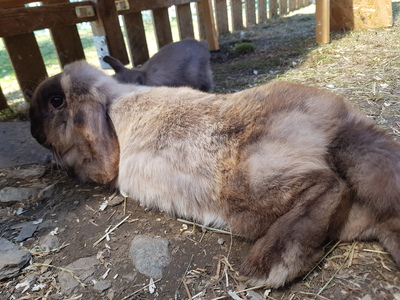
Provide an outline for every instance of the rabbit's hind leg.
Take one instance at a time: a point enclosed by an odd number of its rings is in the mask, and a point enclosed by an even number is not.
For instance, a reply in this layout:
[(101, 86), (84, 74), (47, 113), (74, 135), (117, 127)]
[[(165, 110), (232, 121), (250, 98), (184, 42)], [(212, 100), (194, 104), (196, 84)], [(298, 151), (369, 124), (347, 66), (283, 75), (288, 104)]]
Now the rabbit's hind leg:
[(376, 227), (376, 233), (377, 239), (381, 242), (384, 247), (391, 255), (398, 267), (400, 267), (400, 218), (394, 217), (380, 223)]
[(265, 235), (258, 239), (243, 263), (239, 272), (242, 278), (252, 285), (265, 284), (273, 288), (282, 286), (289, 281), (305, 273), (313, 267), (322, 256), (322, 246), (328, 235), (332, 223), (344, 201), (349, 201), (349, 190), (345, 182), (340, 179), (330, 170), (320, 170), (314, 172), (305, 180), (301, 183), (299, 191), (292, 196), (296, 198), (293, 208), (276, 220), (269, 228)]

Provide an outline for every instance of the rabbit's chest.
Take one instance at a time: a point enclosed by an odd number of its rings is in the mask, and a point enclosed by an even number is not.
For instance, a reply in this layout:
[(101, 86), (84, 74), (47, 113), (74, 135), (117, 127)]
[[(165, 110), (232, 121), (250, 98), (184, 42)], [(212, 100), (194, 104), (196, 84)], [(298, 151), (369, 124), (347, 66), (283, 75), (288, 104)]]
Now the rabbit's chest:
[(138, 150), (130, 149), (126, 151), (122, 150), (119, 169), (118, 184), (121, 191), (148, 207), (154, 207), (171, 214), (196, 220), (204, 224), (214, 224), (222, 227), (226, 222), (219, 216), (219, 198), (220, 190), (219, 173), (216, 167), (216, 158), (201, 151), (193, 149), (189, 152), (183, 149), (170, 148), (157, 151), (151, 150)]

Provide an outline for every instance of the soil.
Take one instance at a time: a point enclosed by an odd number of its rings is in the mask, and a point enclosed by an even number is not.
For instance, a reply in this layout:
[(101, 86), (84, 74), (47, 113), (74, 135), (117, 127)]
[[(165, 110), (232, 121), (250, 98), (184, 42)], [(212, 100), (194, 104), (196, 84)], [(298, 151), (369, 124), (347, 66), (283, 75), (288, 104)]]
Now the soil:
[[(41, 219), (43, 225), (22, 245), (33, 253), (32, 264), (17, 277), (0, 282), (0, 299), (223, 299), (230, 299), (229, 291), (234, 291), (243, 299), (400, 299), (400, 270), (380, 245), (374, 242), (328, 243), (325, 248), (327, 255), (310, 273), (280, 289), (270, 290), (262, 287), (250, 292), (239, 292), (247, 288), (237, 280), (237, 270), (251, 244), (232, 235), (209, 231), (196, 225), (185, 225), (174, 217), (142, 207), (132, 199), (128, 199), (120, 204), (100, 209), (102, 203), (113, 196), (116, 191), (106, 186), (80, 183), (52, 164), (47, 164), (45, 174), (39, 178), (27, 181), (6, 177), (12, 170), (30, 168), (32, 164), (0, 169), (0, 189), (9, 186), (18, 187), (37, 186), (44, 187), (56, 183), (56, 190), (50, 199), (42, 200), (38, 198), (0, 208), (0, 236), (12, 240), (19, 234), (18, 224)], [(400, 22), (396, 20), (393, 28), (334, 34), (332, 44), (319, 46), (315, 42), (315, 18), (307, 9), (240, 33), (229, 34), (220, 38), (221, 54), (213, 56), (212, 66), (216, 84), (215, 91), (221, 93), (232, 92), (273, 80), (282, 79), (322, 86), (346, 95), (352, 103), (374, 118), (396, 136), (399, 125), (400, 65), (393, 59), (400, 54), (394, 48), (385, 62), (383, 50), (378, 51), (384, 70), (377, 84), (385, 84), (388, 73), (398, 70), (387, 87), (381, 87), (380, 93), (366, 92), (364, 84), (377, 75), (364, 65), (346, 81), (339, 82), (340, 64), (325, 68), (326, 79), (322, 79), (318, 66), (324, 65), (328, 59), (332, 65), (337, 54), (334, 50), (338, 43), (351, 39), (354, 43), (363, 44), (362, 36), (392, 34), (396, 33), (399, 40)], [(161, 280), (155, 282), (156, 289), (152, 294), (147, 286), (150, 279), (136, 271), (129, 256), (130, 241), (139, 233), (168, 238), (172, 259)], [(58, 275), (62, 268), (82, 257), (97, 257), (100, 265), (95, 274), (96, 279), (102, 277), (111, 282), (112, 287), (104, 291), (93, 291), (93, 282), (69, 295), (61, 295)], [(61, 246), (48, 252), (37, 249), (40, 238), (55, 230)], [(368, 45), (346, 56), (346, 45), (340, 44), (342, 56), (349, 60), (348, 67), (361, 57), (368, 61)], [(36, 283), (43, 283), (42, 289), (35, 291), (31, 288), (26, 291), (16, 286), (30, 276), (34, 276)], [(234, 49), (240, 43), (253, 43), (256, 49), (248, 53), (237, 53)], [(126, 216), (130, 216), (104, 240), (95, 245), (109, 227), (119, 224)], [(362, 81), (352, 84), (360, 73), (364, 74)], [(392, 2), (398, 12), (399, 2)], [(21, 214), (14, 213), (21, 208), (25, 211)]]

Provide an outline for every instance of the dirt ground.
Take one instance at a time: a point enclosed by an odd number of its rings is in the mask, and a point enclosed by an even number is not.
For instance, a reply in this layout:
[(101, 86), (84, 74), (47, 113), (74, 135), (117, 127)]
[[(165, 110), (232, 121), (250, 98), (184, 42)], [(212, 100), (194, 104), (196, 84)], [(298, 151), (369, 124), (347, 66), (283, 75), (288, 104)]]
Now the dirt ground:
[[(32, 252), (31, 265), (18, 276), (0, 283), (0, 299), (222, 299), (231, 299), (229, 291), (234, 292), (242, 299), (396, 299), (400, 299), (400, 271), (385, 251), (376, 242), (330, 243), (325, 248), (327, 255), (310, 273), (281, 289), (271, 290), (262, 287), (250, 292), (239, 292), (248, 288), (237, 281), (237, 268), (251, 244), (227, 234), (213, 232), (194, 225), (187, 225), (158, 211), (152, 211), (138, 205), (132, 198), (117, 205), (100, 209), (101, 203), (115, 195), (115, 190), (102, 186), (79, 183), (51, 164), (47, 164), (45, 174), (39, 178), (26, 181), (7, 177), (12, 170), (33, 167), (29, 164), (12, 168), (0, 169), (0, 189), (8, 186), (19, 187), (45, 187), (56, 183), (56, 189), (50, 199), (42, 200), (35, 198), (26, 202), (0, 207), (0, 236), (12, 240), (19, 232), (18, 224), (41, 219), (43, 224), (22, 246)], [(220, 42), (223, 56), (215, 56), (212, 66), (216, 85), (215, 91), (221, 93), (232, 92), (273, 80), (286, 80), (320, 86), (345, 95), (350, 102), (387, 129), (396, 139), (400, 132), (400, 24), (398, 17), (400, 1), (393, 3), (395, 22), (393, 28), (358, 31), (349, 33), (334, 33), (330, 44), (318, 46), (315, 42), (315, 21), (312, 8), (247, 31), (221, 37)], [(167, 238), (173, 261), (165, 270), (163, 278), (155, 283), (156, 289), (152, 294), (148, 287), (149, 278), (135, 271), (133, 264), (128, 255), (132, 238), (140, 233)], [(111, 282), (112, 287), (104, 291), (96, 291), (92, 289), (93, 282), (70, 295), (60, 294), (59, 274), (62, 268), (80, 258), (92, 256), (98, 257), (99, 265), (95, 275)], [(61, 245), (48, 252), (37, 249), (39, 239), (55, 229)], [(38, 290), (18, 288), (18, 284), (31, 277), (43, 286)], [(255, 51), (239, 55), (235, 50), (236, 45), (245, 42), (254, 43)], [(129, 217), (109, 235), (110, 239), (92, 245), (101, 238), (109, 227), (117, 224)], [(14, 213), (21, 208), (26, 212), (20, 214)]]

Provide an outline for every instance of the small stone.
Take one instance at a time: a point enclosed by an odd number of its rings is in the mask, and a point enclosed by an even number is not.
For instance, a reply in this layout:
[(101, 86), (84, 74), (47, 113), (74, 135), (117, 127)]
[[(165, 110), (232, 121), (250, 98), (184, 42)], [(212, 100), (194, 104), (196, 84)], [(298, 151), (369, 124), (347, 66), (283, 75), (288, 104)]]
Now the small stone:
[(47, 169), (43, 166), (36, 166), (26, 169), (14, 170), (8, 173), (7, 176), (8, 179), (13, 179), (29, 181), (32, 180), (39, 178), (43, 176), (46, 170)]
[(218, 242), (218, 244), (222, 245), (226, 242), (225, 241), (223, 238), (219, 238), (217, 242)]
[(106, 295), (109, 300), (113, 300), (115, 295), (115, 291), (112, 289), (110, 289), (107, 291), (107, 295)]
[(170, 253), (168, 247), (169, 243), (167, 239), (159, 238), (154, 238), (149, 236), (143, 235), (139, 235), (134, 238), (131, 244), (130, 253), (131, 258), (135, 267), (137, 271), (151, 278), (157, 279), (162, 277), (162, 274), (165, 267), (168, 266), (171, 260)]
[(137, 274), (135, 271), (134, 273), (121, 276), (123, 277), (123, 278), (129, 281), (133, 281), (132, 282), (136, 279), (137, 275)]
[(263, 299), (262, 295), (259, 294), (253, 291), (248, 291), (247, 290), (246, 295), (250, 300), (261, 300)]
[(65, 269), (71, 270), (76, 278), (75, 278), (68, 272), (60, 272), (58, 277), (61, 288), (62, 293), (66, 294), (70, 294), (76, 290), (80, 286), (80, 282), (77, 279), (78, 277), (81, 282), (87, 282), (91, 280), (93, 275), (96, 270), (99, 263), (95, 257), (85, 257), (81, 258), (65, 267)]
[(5, 203), (20, 202), (25, 201), (37, 195), (38, 191), (38, 189), (34, 188), (20, 188), (10, 187), (6, 187), (1, 190), (0, 191), (0, 202)]
[(106, 290), (110, 288), (112, 283), (107, 280), (101, 280), (97, 282), (94, 285), (93, 289), (97, 291), (101, 291), (101, 292)]
[(33, 236), (34, 232), (36, 231), (38, 227), (38, 223), (36, 222), (27, 222), (22, 228), (19, 234), (15, 239), (16, 242), (21, 242)]
[(53, 196), (53, 195), (55, 191), (56, 184), (51, 184), (53, 185), (48, 186), (43, 189), (38, 193), (38, 197), (40, 200), (44, 200), (48, 199)]
[(44, 236), (39, 239), (39, 244), (40, 248), (46, 251), (50, 251), (50, 250), (58, 248), (60, 244), (59, 239), (59, 238), (54, 235), (50, 234)]
[(116, 196), (112, 198), (112, 199), (108, 201), (108, 206), (112, 207), (115, 206), (119, 205), (119, 204), (123, 203), (125, 198), (124, 197), (120, 195), (116, 195)]
[(31, 255), (28, 251), (20, 250), (20, 247), (7, 240), (3, 238), (0, 238), (0, 280), (17, 276), (22, 268), (30, 261)]

